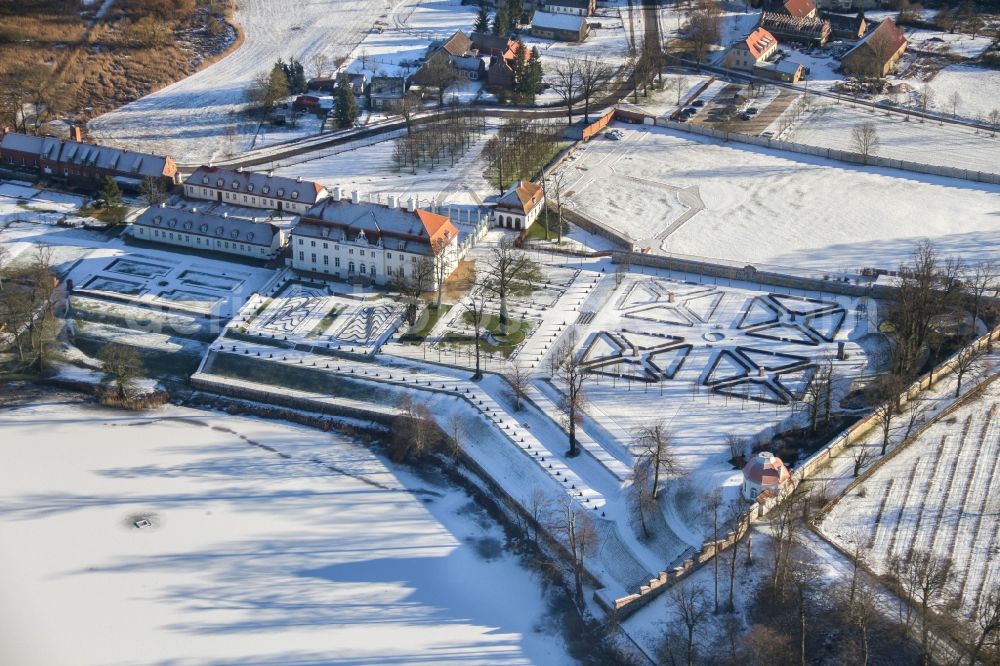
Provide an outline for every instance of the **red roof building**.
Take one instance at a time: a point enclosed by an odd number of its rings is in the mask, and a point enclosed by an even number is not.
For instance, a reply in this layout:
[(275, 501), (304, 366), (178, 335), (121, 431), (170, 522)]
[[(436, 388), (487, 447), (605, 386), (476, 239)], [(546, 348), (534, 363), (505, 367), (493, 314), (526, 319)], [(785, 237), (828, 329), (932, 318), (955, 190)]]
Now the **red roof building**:
[(541, 187), (529, 181), (517, 181), (498, 200), (494, 214), (494, 218), (498, 226), (515, 230), (528, 229), (537, 218), (541, 210), (543, 201), (543, 191)]
[(778, 40), (767, 30), (759, 26), (745, 38), (731, 46), (725, 57), (724, 64), (727, 68), (745, 70), (749, 71), (769, 58), (778, 49)]
[(870, 32), (852, 49), (845, 54), (841, 61), (842, 68), (845, 72), (861, 76), (881, 77), (886, 75), (895, 65), (906, 49), (908, 44), (906, 37), (891, 19), (885, 18), (875, 29)]
[(742, 489), (744, 497), (749, 500), (755, 500), (767, 490), (779, 496), (784, 487), (791, 483), (791, 475), (781, 459), (768, 452), (760, 452), (747, 463), (743, 470), (744, 479)]
[(817, 9), (812, 0), (787, 0), (783, 5), (784, 12), (793, 17), (798, 18), (811, 18), (816, 16)]

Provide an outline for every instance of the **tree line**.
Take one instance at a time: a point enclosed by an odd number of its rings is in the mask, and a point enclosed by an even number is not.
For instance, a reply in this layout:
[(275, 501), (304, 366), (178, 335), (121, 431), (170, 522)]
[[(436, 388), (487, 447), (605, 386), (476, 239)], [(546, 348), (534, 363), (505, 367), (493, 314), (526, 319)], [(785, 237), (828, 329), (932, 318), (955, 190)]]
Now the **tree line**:
[(425, 168), (433, 169), (439, 166), (448, 165), (453, 166), (485, 132), (486, 126), (485, 116), (473, 110), (455, 107), (442, 114), (409, 125), (406, 133), (396, 139), (392, 157), (394, 166), (397, 171), (408, 169), (415, 173), (418, 169)]

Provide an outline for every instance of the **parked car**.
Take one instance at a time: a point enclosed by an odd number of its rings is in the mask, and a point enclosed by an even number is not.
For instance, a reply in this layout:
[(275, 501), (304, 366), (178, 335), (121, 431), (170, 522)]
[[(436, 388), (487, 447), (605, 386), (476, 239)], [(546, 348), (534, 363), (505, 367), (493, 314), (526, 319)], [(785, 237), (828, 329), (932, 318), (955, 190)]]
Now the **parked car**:
[(759, 109), (755, 107), (750, 107), (752, 108), (747, 109), (747, 113), (751, 115), (755, 115), (759, 113)]
[(749, 121), (752, 117), (752, 115), (746, 112), (742, 112), (739, 116), (741, 120), (745, 121)]
[(695, 115), (698, 111), (698, 109), (693, 107), (686, 107), (683, 112), (686, 114), (691, 115)]
[(703, 107), (706, 103), (702, 100), (697, 100), (692, 103), (692, 107), (696, 107), (699, 108)]
[(774, 132), (772, 131), (766, 131), (759, 135), (763, 138), (767, 138), (769, 139), (774, 137)]

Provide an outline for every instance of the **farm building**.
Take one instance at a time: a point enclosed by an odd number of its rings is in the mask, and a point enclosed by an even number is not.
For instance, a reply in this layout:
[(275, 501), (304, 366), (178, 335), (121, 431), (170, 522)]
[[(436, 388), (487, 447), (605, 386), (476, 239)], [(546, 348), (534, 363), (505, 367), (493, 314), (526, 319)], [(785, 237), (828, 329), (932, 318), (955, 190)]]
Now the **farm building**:
[(206, 166), (201, 166), (184, 181), (184, 193), (186, 197), (220, 202), (240, 206), (298, 213), (303, 213), (328, 194), (325, 188), (317, 183), (268, 174)]
[(0, 137), (0, 165), (12, 170), (29, 173), (38, 177), (61, 181), (73, 187), (97, 187), (105, 177), (110, 176), (126, 189), (139, 190), (146, 179), (153, 179), (159, 182), (167, 189), (172, 189), (177, 180), (177, 167), (171, 158), (86, 143), (79, 140), (65, 140), (8, 132)]
[(580, 42), (584, 41), (589, 33), (589, 25), (584, 17), (570, 14), (556, 14), (545, 12), (535, 12), (530, 30), (530, 34), (534, 36), (559, 41)]
[(744, 466), (742, 492), (744, 497), (749, 500), (756, 500), (763, 492), (768, 491), (776, 495), (780, 494), (784, 488), (791, 484), (791, 476), (781, 459), (768, 452), (759, 452)]
[[(389, 284), (397, 279), (414, 277), (419, 263), (428, 259), (444, 263), (445, 275), (450, 274), (458, 264), (458, 230), (447, 217), (417, 208), (411, 198), (406, 208), (400, 208), (398, 198), (390, 196), (387, 205), (361, 201), (358, 191), (353, 192), (351, 200), (343, 199), (339, 188), (335, 188), (332, 196), (321, 202), (304, 214), (291, 233), (292, 266), (295, 270), (343, 279), (363, 279), (379, 285)], [(433, 278), (426, 289), (437, 288)]]
[(841, 61), (842, 69), (847, 73), (862, 76), (881, 77), (891, 71), (907, 48), (907, 40), (903, 33), (890, 18), (885, 18), (875, 29), (870, 32), (853, 48), (845, 54)]
[[(521, 43), (511, 39), (473, 33), (473, 45), (481, 54), (488, 57), (489, 61), (487, 68), (487, 87), (491, 90), (510, 90), (513, 86), (514, 79), (513, 68)], [(530, 61), (531, 55), (530, 50), (526, 50), (526, 56)]]
[(497, 226), (515, 230), (528, 229), (537, 218), (542, 209), (544, 201), (543, 192), (541, 187), (529, 181), (517, 181), (498, 199), (494, 214), (494, 220)]
[(758, 27), (744, 39), (733, 44), (727, 52), (724, 61), (724, 66), (731, 69), (739, 69), (749, 71), (767, 60), (778, 49), (778, 40), (762, 27)]
[(385, 76), (373, 76), (369, 90), (369, 100), (370, 108), (381, 111), (393, 111), (398, 109), (406, 95), (406, 81), (405, 77)]
[(473, 40), (460, 30), (442, 45), (432, 50), (424, 65), (413, 77), (413, 81), (419, 85), (432, 85), (427, 76), (427, 68), (437, 61), (443, 59), (447, 59), (448, 63), (465, 78), (475, 81), (484, 78), (486, 71), (486, 66), (478, 51), (473, 47)]
[(753, 69), (753, 73), (758, 76), (788, 83), (792, 83), (800, 81), (804, 75), (805, 69), (803, 65), (786, 58), (778, 62), (765, 62), (758, 65)]
[(555, 14), (567, 14), (586, 17), (594, 14), (596, 7), (596, 0), (546, 0), (542, 3), (543, 11)]
[(195, 249), (218, 252), (266, 260), (275, 258), (284, 244), (283, 232), (272, 224), (239, 218), (206, 214), (193, 207), (180, 209), (161, 206), (148, 208), (131, 224), (131, 234), (135, 239)]
[(799, 18), (783, 12), (773, 12), (763, 11), (761, 17), (759, 25), (780, 40), (822, 46), (829, 40), (832, 31), (829, 22), (814, 16)]
[(862, 13), (853, 16), (841, 14), (829, 13), (824, 12), (822, 16), (825, 20), (829, 21), (832, 29), (832, 36), (837, 39), (842, 39), (854, 41), (862, 38), (867, 30), (868, 23)]

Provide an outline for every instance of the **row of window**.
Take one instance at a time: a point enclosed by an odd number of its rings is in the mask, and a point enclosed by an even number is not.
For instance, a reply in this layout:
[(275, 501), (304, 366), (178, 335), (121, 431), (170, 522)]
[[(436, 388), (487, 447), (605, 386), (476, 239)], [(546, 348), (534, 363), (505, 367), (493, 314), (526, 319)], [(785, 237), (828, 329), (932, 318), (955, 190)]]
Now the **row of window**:
[[(164, 240), (191, 243), (192, 237), (186, 234), (176, 233), (176, 239), (173, 232), (161, 231), (157, 229), (152, 229), (152, 237)], [(238, 250), (244, 254), (253, 252), (254, 248), (241, 243), (234, 242), (230, 245), (229, 241), (223, 241), (215, 239), (215, 248), (222, 250)], [(212, 239), (205, 238), (203, 243), (203, 238), (195, 235), (195, 241), (196, 245), (212, 249)], [(267, 248), (258, 248), (260, 256), (267, 256)], [(138, 229), (140, 235), (145, 235), (146, 229), (140, 226)]]
[[(258, 204), (258, 197), (244, 194), (242, 195), (235, 193), (223, 192), (223, 199), (230, 202), (247, 204), (257, 206)], [(280, 205), (293, 210), (297, 208), (296, 204), (287, 202), (279, 202), (275, 200), (260, 197), (259, 204), (261, 206), (274, 208)], [(214, 195), (208, 188), (201, 188), (201, 196), (205, 198), (210, 198)], [(193, 187), (191, 191), (193, 196), (197, 196), (194, 191)]]
[[(348, 262), (348, 275), (358, 273), (365, 275), (369, 275), (374, 279), (376, 275), (376, 268), (374, 264), (368, 265), (362, 262), (358, 265), (353, 261)], [(331, 257), (323, 255), (322, 260), (323, 266), (329, 266)], [(304, 251), (299, 251), (298, 258), (300, 262), (306, 262), (306, 256)], [(317, 265), (317, 254), (311, 252), (310, 260), (313, 265)], [(334, 257), (334, 267), (339, 269), (341, 266), (341, 261), (339, 257)], [(397, 269), (399, 276), (405, 276), (405, 271), (402, 266)], [(386, 271), (389, 276), (395, 275), (392, 267), (387, 267)]]
[[(358, 249), (359, 256), (366, 256), (366, 250), (362, 249)], [(305, 242), (303, 238), (298, 238), (298, 246), (304, 246)], [(322, 242), (322, 249), (329, 249), (329, 243), (325, 242)], [(313, 240), (309, 242), (311, 247), (317, 247), (317, 241)], [(392, 252), (386, 252), (386, 259), (392, 259)], [(370, 250), (370, 256), (376, 257), (376, 250)], [(348, 248), (348, 254), (353, 255), (355, 250), (352, 248)], [(398, 256), (398, 261), (403, 261), (404, 257), (401, 252)], [(335, 251), (340, 251), (340, 246), (335, 243), (334, 248)], [(411, 262), (416, 262), (416, 256), (411, 256), (410, 258)]]

